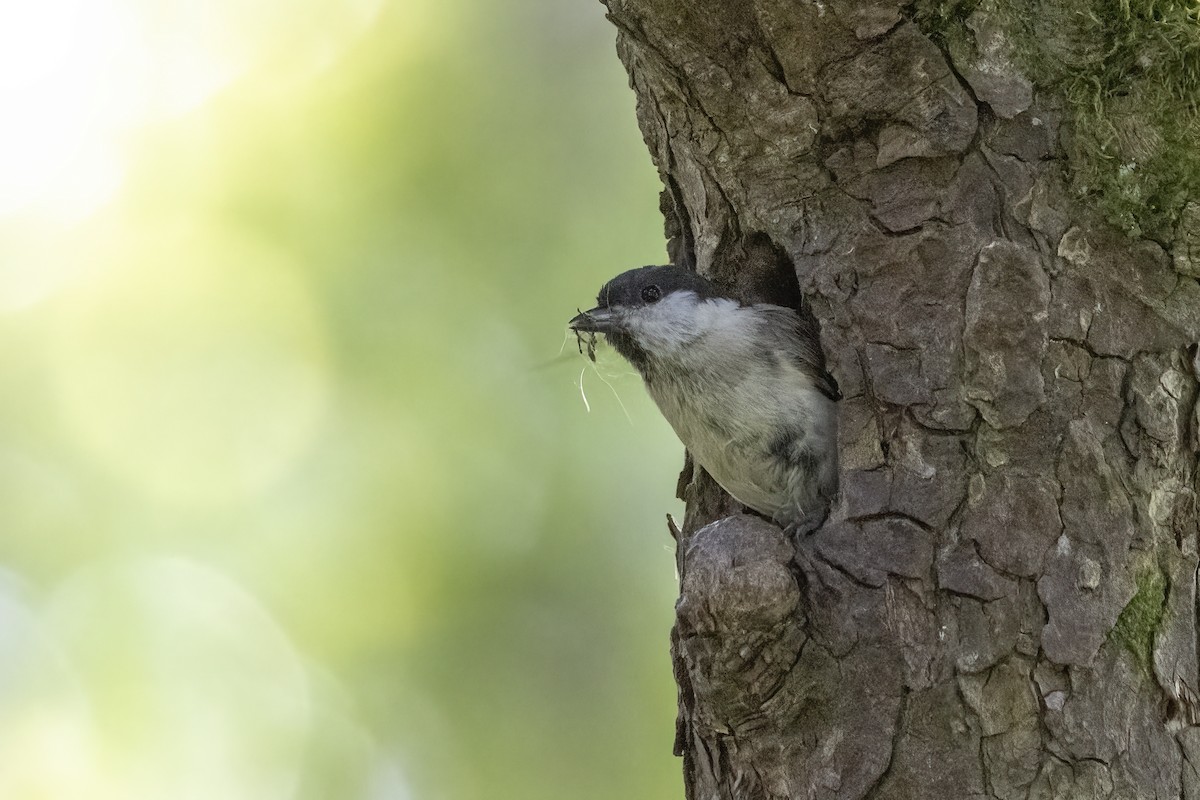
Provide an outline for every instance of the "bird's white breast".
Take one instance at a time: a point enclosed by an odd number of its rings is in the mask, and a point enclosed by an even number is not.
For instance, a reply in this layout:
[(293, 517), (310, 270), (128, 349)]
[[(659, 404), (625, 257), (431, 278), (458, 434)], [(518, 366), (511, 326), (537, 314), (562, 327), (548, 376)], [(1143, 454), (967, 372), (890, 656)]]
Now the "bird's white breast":
[[(816, 508), (822, 487), (836, 481), (835, 451), (836, 428), (834, 403), (823, 395), (787, 353), (775, 353), (768, 348), (750, 310), (730, 300), (710, 300), (670, 313), (655, 315), (655, 328), (638, 332), (657, 337), (653, 348), (658, 364), (646, 381), (650, 394), (691, 454), (721, 486), (743, 504), (781, 521), (791, 521)], [(833, 472), (825, 475), (797, 475), (795, 469), (787, 469), (771, 451), (782, 424), (795, 433), (800, 447), (813, 452), (813, 463)]]

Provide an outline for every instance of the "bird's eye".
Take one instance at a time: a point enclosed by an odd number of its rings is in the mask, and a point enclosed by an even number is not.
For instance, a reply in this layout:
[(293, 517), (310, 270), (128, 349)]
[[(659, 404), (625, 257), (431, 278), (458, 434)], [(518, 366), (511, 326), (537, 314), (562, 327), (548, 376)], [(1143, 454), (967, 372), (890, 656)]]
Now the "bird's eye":
[(641, 297), (644, 302), (649, 303), (656, 303), (661, 297), (661, 291), (659, 287), (655, 285), (650, 285), (643, 288), (641, 292)]

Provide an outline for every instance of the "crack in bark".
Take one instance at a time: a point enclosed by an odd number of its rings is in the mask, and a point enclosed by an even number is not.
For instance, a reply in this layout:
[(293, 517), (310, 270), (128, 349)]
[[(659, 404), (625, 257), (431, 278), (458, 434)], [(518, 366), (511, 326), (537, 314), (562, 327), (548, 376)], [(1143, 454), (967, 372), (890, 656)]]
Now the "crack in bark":
[(862, 796), (863, 800), (875, 800), (888, 779), (896, 762), (896, 756), (907, 727), (903, 724), (908, 712), (908, 702), (911, 691), (908, 687), (904, 686), (901, 690), (898, 709), (894, 723), (894, 730), (889, 750), (889, 757), (883, 772), (867, 788), (866, 792)]

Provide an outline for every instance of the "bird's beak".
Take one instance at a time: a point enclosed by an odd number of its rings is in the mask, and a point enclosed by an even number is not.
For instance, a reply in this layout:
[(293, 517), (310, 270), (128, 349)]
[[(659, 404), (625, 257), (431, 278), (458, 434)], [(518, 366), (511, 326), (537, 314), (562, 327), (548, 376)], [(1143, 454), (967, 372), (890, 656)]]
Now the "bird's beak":
[(582, 333), (612, 333), (620, 331), (622, 327), (619, 315), (610, 309), (598, 307), (579, 314), (569, 321), (568, 325), (571, 330)]

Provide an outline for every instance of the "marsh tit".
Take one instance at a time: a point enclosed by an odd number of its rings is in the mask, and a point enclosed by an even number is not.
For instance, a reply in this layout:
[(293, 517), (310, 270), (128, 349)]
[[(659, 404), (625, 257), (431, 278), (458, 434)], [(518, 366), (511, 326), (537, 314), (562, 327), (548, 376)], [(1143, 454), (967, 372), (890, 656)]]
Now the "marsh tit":
[(698, 274), (675, 266), (650, 266), (623, 272), (600, 289), (596, 307), (578, 314), (568, 324), (577, 334), (601, 334), (643, 377), (647, 390), (694, 459), (738, 502), (784, 526), (796, 526), (822, 519), (837, 490), (837, 383), (827, 371), (815, 320), (790, 308), (764, 303), (747, 304), (726, 295)]

